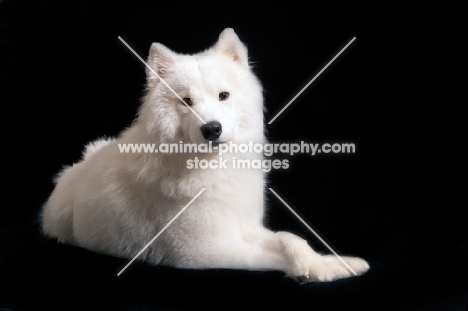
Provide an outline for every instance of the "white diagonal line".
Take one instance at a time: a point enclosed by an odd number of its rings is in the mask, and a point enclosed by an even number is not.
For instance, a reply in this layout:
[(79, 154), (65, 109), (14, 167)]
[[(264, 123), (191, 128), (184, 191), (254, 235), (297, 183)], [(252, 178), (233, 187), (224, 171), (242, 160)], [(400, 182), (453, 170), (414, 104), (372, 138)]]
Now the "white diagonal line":
[(175, 215), (157, 235), (140, 250), (140, 251), (117, 275), (118, 276), (124, 272), (136, 259), (138, 257), (149, 247), (149, 245), (153, 243), (170, 225), (185, 211), (206, 188), (203, 188), (183, 209)]
[(323, 243), (340, 261), (355, 275), (357, 275), (357, 273), (339, 256), (322, 238), (304, 221), (287, 203), (271, 188), (268, 189), (288, 208), (305, 226)]
[(120, 36), (118, 36), (119, 40), (138, 58), (141, 62), (145, 64), (145, 65), (150, 71), (160, 79), (167, 88), (172, 91), (172, 92), (186, 107), (200, 119), (203, 123), (204, 124), (206, 124), (206, 122), (188, 105), (185, 102), (166, 82), (166, 81), (159, 76), (149, 65), (123, 40)]
[(311, 81), (307, 83), (307, 85), (302, 88), (297, 95), (292, 98), (275, 117), (268, 122), (268, 124), (271, 124), (284, 110), (288, 108), (288, 106), (292, 104), (293, 101), (297, 99), (307, 88), (331, 63), (348, 47), (356, 38), (355, 36), (341, 51), (339, 51), (337, 55), (329, 62), (327, 64)]

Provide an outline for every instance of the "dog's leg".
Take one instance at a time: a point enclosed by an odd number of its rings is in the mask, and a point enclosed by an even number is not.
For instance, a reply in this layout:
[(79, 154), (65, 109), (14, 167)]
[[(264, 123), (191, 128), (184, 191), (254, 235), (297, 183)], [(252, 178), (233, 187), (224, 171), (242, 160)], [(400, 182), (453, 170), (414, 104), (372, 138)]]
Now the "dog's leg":
[[(338, 279), (354, 276), (354, 273), (347, 268), (335, 255), (321, 255), (316, 252), (309, 246), (305, 240), (293, 234), (286, 232), (273, 232), (264, 228), (250, 231), (250, 232), (237, 241), (230, 241), (220, 248), (216, 247), (212, 252), (205, 252), (202, 261), (194, 264), (195, 266), (203, 268), (217, 267), (222, 268), (232, 268), (256, 270), (279, 270), (284, 271), (286, 275), (300, 281), (305, 281), (309, 282), (318, 281), (332, 281)], [(369, 268), (367, 262), (360, 258), (354, 257), (341, 257), (358, 275), (365, 273)]]

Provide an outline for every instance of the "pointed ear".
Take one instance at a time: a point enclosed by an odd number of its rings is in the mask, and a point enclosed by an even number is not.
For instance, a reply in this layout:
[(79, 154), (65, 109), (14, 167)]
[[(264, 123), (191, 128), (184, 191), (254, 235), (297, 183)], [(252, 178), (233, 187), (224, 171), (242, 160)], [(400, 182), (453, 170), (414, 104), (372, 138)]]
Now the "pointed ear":
[[(159, 43), (152, 43), (147, 60), (147, 64), (161, 77), (164, 77), (168, 69), (173, 66), (175, 59), (175, 53), (165, 46)], [(149, 87), (153, 87), (159, 82), (159, 78), (146, 66), (147, 83)]]
[(225, 28), (221, 33), (217, 42), (214, 47), (214, 50), (225, 54), (233, 59), (233, 60), (246, 67), (248, 67), (248, 55), (246, 46), (241, 42), (236, 34), (232, 28)]

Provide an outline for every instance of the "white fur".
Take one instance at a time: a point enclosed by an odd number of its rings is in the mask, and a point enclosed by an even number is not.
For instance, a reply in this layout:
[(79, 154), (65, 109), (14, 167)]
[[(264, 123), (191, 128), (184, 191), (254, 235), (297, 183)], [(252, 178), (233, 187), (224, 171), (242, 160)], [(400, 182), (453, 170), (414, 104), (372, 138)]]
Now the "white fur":
[[(263, 170), (253, 169), (187, 169), (186, 161), (196, 156), (200, 159), (218, 159), (218, 154), (119, 153), (118, 143), (176, 143), (180, 141), (201, 144), (206, 143), (200, 131), (202, 123), (151, 71), (147, 71), (147, 92), (135, 123), (115, 139), (99, 140), (88, 145), (81, 161), (65, 169), (58, 175), (56, 187), (44, 206), (42, 218), (44, 235), (97, 252), (131, 259), (203, 188), (207, 189), (186, 210), (139, 258), (153, 264), (160, 264), (184, 268), (236, 268), (260, 270), (282, 270), (289, 276), (308, 281), (328, 281), (352, 275), (336, 257), (320, 255), (311, 249), (305, 240), (286, 232), (273, 232), (263, 227), (265, 182)], [(225, 29), (214, 46), (196, 55), (181, 55), (156, 42), (151, 47), (147, 63), (183, 98), (191, 98), (194, 110), (206, 121), (219, 121), (222, 125), (221, 142), (264, 142), (262, 86), (250, 69), (246, 49), (232, 29)], [(360, 275), (369, 269), (368, 264), (360, 258), (344, 257), (348, 264)], [(224, 158), (256, 158), (263, 159), (261, 154), (225, 154)], [(231, 93), (227, 101), (219, 101), (218, 94), (224, 91)]]

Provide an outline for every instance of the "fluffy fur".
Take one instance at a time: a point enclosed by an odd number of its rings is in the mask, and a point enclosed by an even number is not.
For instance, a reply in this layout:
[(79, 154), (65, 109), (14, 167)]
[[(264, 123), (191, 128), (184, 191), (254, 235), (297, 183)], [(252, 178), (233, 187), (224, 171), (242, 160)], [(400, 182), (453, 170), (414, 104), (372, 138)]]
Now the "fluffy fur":
[[(131, 259), (202, 189), (207, 188), (186, 210), (139, 258), (150, 263), (185, 268), (236, 268), (258, 270), (282, 270), (289, 276), (305, 281), (329, 281), (354, 275), (334, 256), (318, 254), (310, 248), (305, 240), (288, 232), (273, 232), (263, 227), (264, 207), (265, 173), (258, 169), (187, 169), (186, 161), (196, 156), (200, 159), (218, 159), (218, 154), (119, 153), (118, 143), (149, 143), (154, 144), (183, 142), (201, 144), (207, 143), (200, 129), (203, 124), (149, 69), (147, 75), (147, 91), (135, 123), (116, 138), (101, 140), (89, 144), (79, 162), (65, 169), (57, 176), (55, 188), (43, 208), (42, 218), (43, 232), (47, 236), (100, 253)], [(225, 29), (214, 46), (196, 55), (179, 55), (158, 42), (151, 45), (147, 62), (182, 98), (191, 98), (193, 110), (206, 121), (217, 121), (223, 126), (219, 142), (245, 142), (264, 143), (263, 105), (262, 86), (249, 67), (247, 49), (232, 29)], [(364, 260), (354, 257), (342, 257), (360, 275), (370, 267)], [(230, 162), (233, 158), (262, 159), (262, 154), (226, 154), (222, 156)], [(219, 100), (219, 92), (229, 92), (229, 98), (223, 102)]]

